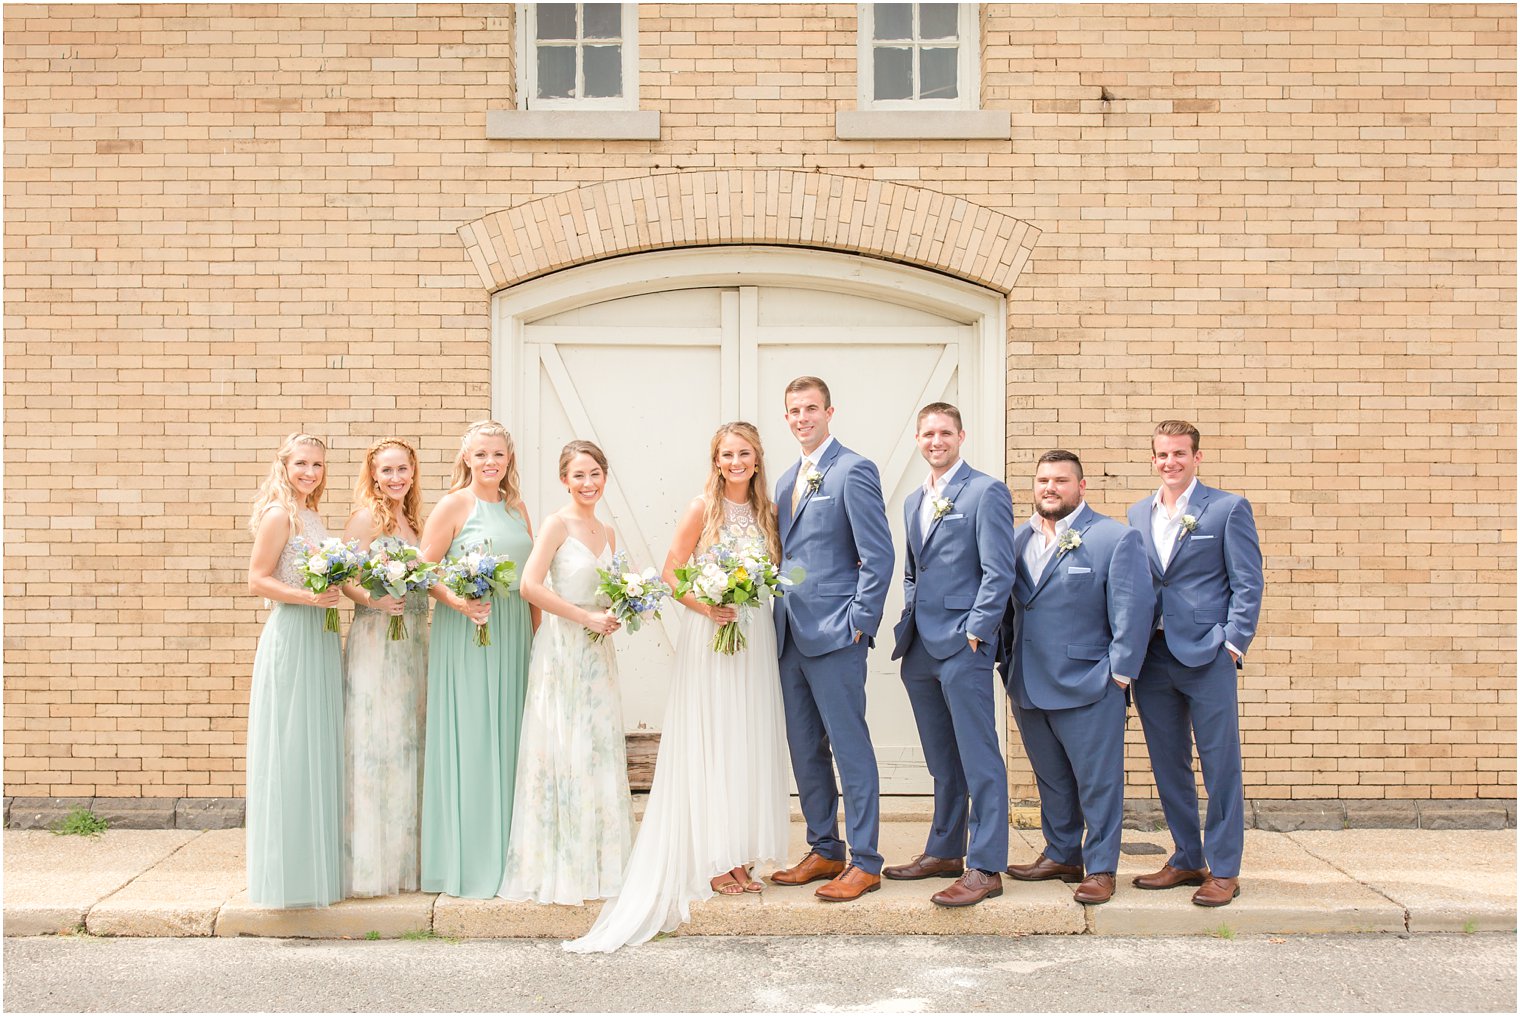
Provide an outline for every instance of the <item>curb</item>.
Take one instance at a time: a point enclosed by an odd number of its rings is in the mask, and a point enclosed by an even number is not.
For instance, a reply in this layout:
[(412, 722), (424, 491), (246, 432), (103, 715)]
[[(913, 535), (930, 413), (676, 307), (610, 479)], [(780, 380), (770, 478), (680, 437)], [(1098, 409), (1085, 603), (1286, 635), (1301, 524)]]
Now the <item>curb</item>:
[[(1313, 830), (1369, 829), (1489, 830), (1517, 828), (1517, 800), (1495, 799), (1429, 800), (1331, 799), (1312, 801), (1247, 800), (1245, 828), (1274, 832)], [(244, 825), (245, 801), (241, 798), (78, 798), (4, 797), (4, 827), (12, 829), (45, 829), (77, 808), (87, 808), (117, 829), (164, 829), (207, 830), (237, 828)], [(1161, 831), (1167, 826), (1158, 800), (1130, 800), (1124, 804), (1124, 829), (1139, 831)], [(930, 798), (888, 798), (882, 799), (882, 820), (929, 818)], [(1010, 807), (1010, 824), (1017, 829), (1039, 829), (1038, 800), (1018, 800)], [(635, 794), (635, 810), (638, 814), (644, 796)], [(1200, 802), (1200, 816), (1207, 804)]]

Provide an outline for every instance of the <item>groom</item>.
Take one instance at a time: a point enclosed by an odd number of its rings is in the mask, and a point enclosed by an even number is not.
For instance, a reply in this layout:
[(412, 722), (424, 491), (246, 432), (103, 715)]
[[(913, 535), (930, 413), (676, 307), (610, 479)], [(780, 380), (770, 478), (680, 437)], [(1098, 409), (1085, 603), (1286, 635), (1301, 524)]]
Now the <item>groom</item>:
[[(827, 385), (819, 378), (803, 375), (785, 387), (786, 421), (800, 445), (801, 459), (782, 476), (775, 490), (784, 574), (801, 565), (806, 579), (778, 600), (775, 610), (780, 675), (790, 752), (811, 851), (799, 863), (771, 875), (777, 885), (801, 885), (829, 878), (815, 895), (828, 902), (850, 901), (879, 888), (882, 857), (878, 851), (879, 781), (876, 760), (865, 718), (867, 655), (882, 617), (894, 556), (877, 469), (872, 462), (838, 444), (828, 432), (834, 410)], [(846, 844), (838, 837), (836, 764), (843, 784), (850, 864), (845, 863)]]

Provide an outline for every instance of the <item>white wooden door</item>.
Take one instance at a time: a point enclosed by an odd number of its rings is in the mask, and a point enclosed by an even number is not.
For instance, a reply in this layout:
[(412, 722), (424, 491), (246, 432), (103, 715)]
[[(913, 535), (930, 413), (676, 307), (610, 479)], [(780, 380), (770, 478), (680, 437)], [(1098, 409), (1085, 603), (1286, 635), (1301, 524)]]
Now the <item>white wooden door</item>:
[[(617, 297), (518, 321), (510, 354), (519, 404), (510, 408), (519, 443), (526, 494), (535, 519), (566, 502), (556, 471), (559, 449), (572, 437), (595, 441), (610, 457), (610, 479), (602, 513), (619, 530), (621, 546), (640, 564), (662, 565), (679, 511), (701, 488), (708, 469), (709, 440), (718, 423), (745, 418), (760, 427), (771, 486), (800, 452), (784, 422), (782, 393), (787, 380), (802, 374), (820, 375), (830, 386), (837, 411), (831, 429), (838, 440), (879, 464), (897, 559), (877, 648), (869, 655), (868, 721), (879, 758), (883, 793), (926, 793), (932, 790), (907, 698), (891, 656), (891, 628), (902, 608), (903, 503), (927, 471), (912, 442), (917, 408), (933, 400), (961, 403), (963, 366), (979, 363), (978, 328), (938, 313), (871, 295), (794, 286), (748, 285), (674, 289)], [(656, 626), (617, 640), (626, 729), (660, 729), (681, 606), (676, 606)]]

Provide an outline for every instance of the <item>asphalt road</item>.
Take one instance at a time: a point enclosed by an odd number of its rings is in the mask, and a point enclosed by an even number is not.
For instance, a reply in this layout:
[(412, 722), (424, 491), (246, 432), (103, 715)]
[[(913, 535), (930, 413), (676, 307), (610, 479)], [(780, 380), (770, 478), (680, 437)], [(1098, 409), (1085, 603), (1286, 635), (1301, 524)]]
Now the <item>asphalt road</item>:
[(19, 1011), (633, 1011), (931, 1012), (936, 1011), (1516, 1011), (1516, 937), (1512, 934), (1385, 936), (1387, 935), (1137, 939), (1050, 936), (1008, 939), (984, 937), (670, 938), (602, 957), (572, 956), (549, 941), (360, 941), (42, 938), (6, 939), (4, 947), (4, 1009)]

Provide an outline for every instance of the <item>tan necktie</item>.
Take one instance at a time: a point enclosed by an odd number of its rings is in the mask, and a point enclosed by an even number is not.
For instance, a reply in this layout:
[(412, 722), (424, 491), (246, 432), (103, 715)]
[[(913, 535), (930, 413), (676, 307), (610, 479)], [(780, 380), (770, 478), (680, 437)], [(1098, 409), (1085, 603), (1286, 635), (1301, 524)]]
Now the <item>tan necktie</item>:
[(813, 467), (810, 459), (805, 459), (799, 472), (792, 495), (791, 510), (794, 516), (802, 495), (807, 486), (807, 477)]

